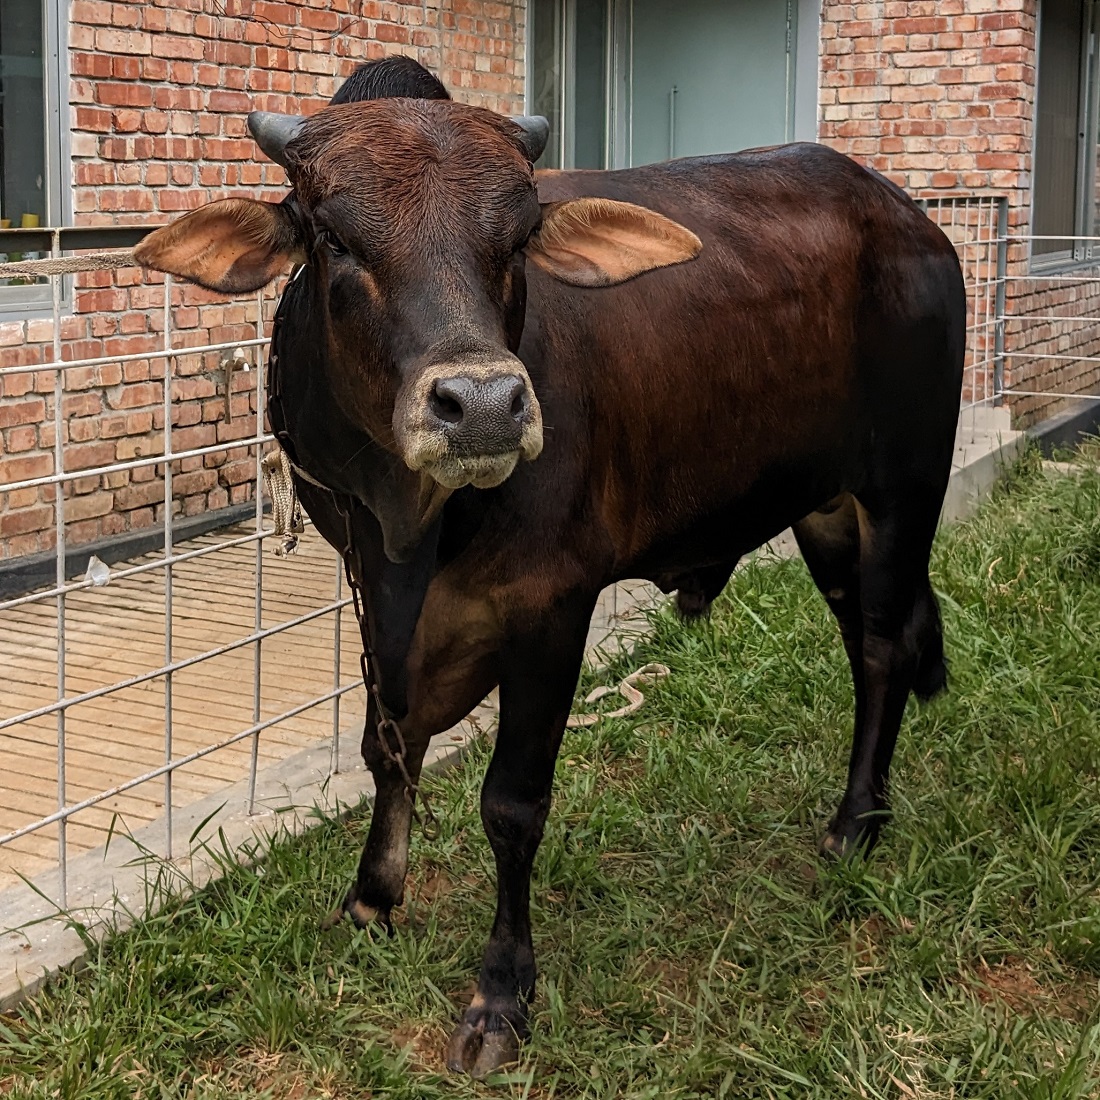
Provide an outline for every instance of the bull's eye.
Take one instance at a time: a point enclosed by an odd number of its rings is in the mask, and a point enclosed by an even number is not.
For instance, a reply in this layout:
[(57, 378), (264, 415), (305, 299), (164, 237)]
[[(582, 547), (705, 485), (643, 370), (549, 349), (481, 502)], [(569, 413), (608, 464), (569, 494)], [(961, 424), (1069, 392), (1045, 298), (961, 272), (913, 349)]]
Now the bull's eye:
[(332, 255), (339, 257), (346, 256), (349, 251), (342, 241), (331, 232), (331, 230), (323, 229), (318, 233), (317, 238), (318, 243), (324, 246), (330, 251)]

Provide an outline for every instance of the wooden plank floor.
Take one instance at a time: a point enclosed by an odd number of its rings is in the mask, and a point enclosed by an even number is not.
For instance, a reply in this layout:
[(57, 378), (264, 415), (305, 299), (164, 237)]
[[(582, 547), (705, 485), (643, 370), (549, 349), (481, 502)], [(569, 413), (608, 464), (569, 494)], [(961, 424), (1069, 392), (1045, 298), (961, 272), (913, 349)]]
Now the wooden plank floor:
[[(165, 572), (162, 567), (66, 597), (65, 638), (67, 696), (104, 688), (165, 665)], [(66, 804), (72, 805), (141, 774), (165, 762), (165, 679), (160, 677), (72, 706), (66, 712)], [(179, 661), (234, 642), (256, 630), (257, 543), (231, 547), (173, 566), (172, 660)], [(178, 759), (254, 725), (256, 645), (251, 643), (172, 674), (172, 758)], [(0, 611), (0, 721), (57, 700), (57, 618), (54, 598)], [(333, 689), (334, 614), (330, 613), (265, 639), (260, 643), (260, 721), (271, 718)], [(57, 810), (57, 717), (52, 713), (0, 731), (0, 835), (14, 831)], [(296, 554), (283, 560), (272, 555), (270, 540), (262, 544), (260, 624), (266, 630), (332, 602), (336, 595), (337, 556), (318, 534), (309, 528)], [(164, 816), (166, 784), (160, 776), (71, 816), (66, 837), (70, 856), (103, 845), (110, 830), (133, 830)], [(172, 778), (172, 807), (182, 807), (248, 775), (252, 751), (251, 737), (177, 769)], [(332, 735), (333, 709), (329, 701), (261, 732), (258, 741), (258, 766), (265, 767)], [(0, 889), (56, 866), (59, 832), (55, 823), (0, 847)], [(341, 614), (342, 683), (358, 681), (358, 630), (349, 607)], [(178, 545), (177, 552), (223, 543), (249, 532), (235, 527)], [(344, 714), (362, 711), (359, 691), (341, 703)]]

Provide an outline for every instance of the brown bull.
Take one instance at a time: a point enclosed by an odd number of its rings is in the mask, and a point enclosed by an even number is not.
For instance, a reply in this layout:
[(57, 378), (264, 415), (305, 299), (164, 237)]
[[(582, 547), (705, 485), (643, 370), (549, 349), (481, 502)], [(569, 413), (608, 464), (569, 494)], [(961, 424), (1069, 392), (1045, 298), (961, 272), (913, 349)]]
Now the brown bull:
[[(284, 296), (271, 364), (278, 376), (272, 420), (295, 465), (306, 506), (327, 538), (342, 551), (351, 535), (369, 604), (385, 709), (401, 721), (414, 780), (430, 738), (454, 725), (499, 684), (501, 722), (482, 794), (482, 817), (498, 868), (498, 907), (475, 998), (450, 1041), (448, 1064), (479, 1076), (515, 1057), (536, 979), (528, 910), (530, 873), (550, 806), (552, 774), (580, 668), (589, 617), (602, 587), (639, 576), (677, 593), (686, 613), (706, 610), (740, 557), (792, 524), (808, 567), (839, 623), (855, 683), (857, 717), (846, 791), (822, 844), (832, 854), (873, 844), (884, 816), (889, 765), (909, 691), (927, 697), (946, 683), (939, 615), (928, 577), (929, 553), (949, 474), (963, 360), (964, 294), (956, 253), (943, 234), (898, 190), (826, 147), (799, 145), (614, 172), (533, 172), (546, 130), (457, 104), (397, 98), (329, 107), (307, 121), (254, 117), (250, 123), (266, 151), (287, 166), (295, 194), (280, 206), (240, 199), (210, 204), (148, 237), (139, 261), (221, 291), (248, 291), (268, 283), (293, 260), (305, 265)], [(403, 898), (411, 814), (402, 779), (375, 739), (372, 713), (362, 747), (378, 793), (359, 872), (343, 908), (358, 923), (385, 921)]]

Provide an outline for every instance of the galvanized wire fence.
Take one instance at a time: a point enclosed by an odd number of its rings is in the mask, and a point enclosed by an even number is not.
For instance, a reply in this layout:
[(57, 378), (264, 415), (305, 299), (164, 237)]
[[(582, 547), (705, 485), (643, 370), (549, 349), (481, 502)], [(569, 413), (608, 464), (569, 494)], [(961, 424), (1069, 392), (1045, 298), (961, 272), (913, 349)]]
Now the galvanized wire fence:
[(996, 403), (1003, 384), (1003, 350), (1004, 274), (1007, 255), (1007, 200), (1001, 196), (935, 197), (922, 201), (929, 217), (938, 224), (955, 246), (960, 258), (967, 291), (966, 360), (962, 399), (963, 423), (971, 410)]
[[(21, 530), (16, 505), (52, 499), (53, 584), (0, 598), (0, 889), (33, 878), (65, 907), (72, 854), (104, 846), (115, 832), (158, 823), (163, 831), (162, 853), (170, 859), (180, 850), (173, 812), (215, 788), (243, 781), (249, 813), (254, 809), (259, 768), (330, 736), (332, 769), (338, 767), (342, 698), (361, 687), (357, 676), (341, 677), (341, 647), (350, 640), (339, 560), (316, 535), (300, 561), (267, 555), (260, 460), (271, 439), (263, 427), (265, 323), (274, 299), (261, 291), (252, 303), (252, 338), (214, 341), (175, 323), (183, 304), (170, 277), (149, 279), (149, 289), (161, 288), (159, 336), (149, 335), (146, 348), (126, 354), (72, 355), (63, 339), (63, 274), (52, 274), (52, 344), (39, 361), (15, 362), (0, 349), (0, 384), (25, 393), (28, 375), (39, 392), (48, 377), (52, 421), (52, 470), (17, 478), (0, 473), (0, 517), (13, 517), (4, 530)], [(148, 364), (161, 383), (159, 447), (152, 453), (90, 466), (66, 460), (75, 446), (66, 411), (70, 373), (120, 364)], [(92, 558), (84, 575), (71, 576), (75, 548), (69, 539), (76, 488), (122, 486), (135, 477), (160, 479), (158, 548), (112, 564)], [(200, 446), (175, 446), (185, 402), (177, 399), (178, 365), (185, 358), (218, 359), (226, 380), (226, 414), (242, 390), (231, 368), (244, 359), (251, 390), (248, 433)], [(176, 487), (189, 470), (215, 469), (249, 455), (254, 467), (247, 521), (238, 506), (230, 528), (191, 536)], [(112, 267), (100, 256), (63, 265), (71, 270)], [(61, 240), (54, 235), (52, 257), (62, 256)]]
[(955, 196), (935, 196), (920, 200), (926, 211), (954, 243), (960, 257), (968, 293), (966, 370), (964, 377), (961, 425), (980, 425), (979, 409), (1008, 404), (1018, 421), (1033, 421), (1076, 402), (1096, 402), (1100, 395), (1094, 391), (1100, 381), (1100, 281), (1096, 261), (1053, 266), (1038, 245), (1066, 244), (1073, 255), (1090, 254), (1100, 238), (1082, 237), (1051, 238), (1012, 230), (1007, 196), (968, 194)]

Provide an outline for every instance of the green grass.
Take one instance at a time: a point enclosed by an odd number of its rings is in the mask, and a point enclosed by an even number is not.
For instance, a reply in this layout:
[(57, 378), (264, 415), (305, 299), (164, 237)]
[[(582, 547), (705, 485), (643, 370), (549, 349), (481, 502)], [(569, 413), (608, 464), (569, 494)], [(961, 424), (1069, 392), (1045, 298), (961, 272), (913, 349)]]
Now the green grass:
[(659, 658), (673, 668), (634, 717), (569, 734), (560, 762), (554, 809), (536, 867), (532, 910), (541, 971), (530, 1042), (517, 1069), (480, 1086), (444, 1074), (439, 1052), (475, 977), (491, 920), (492, 863), (476, 812), (488, 747), (476, 746), (465, 768), (429, 781), (444, 831), (433, 845), (416, 838), (407, 901), (393, 938), (344, 926), (322, 934), (317, 925), (353, 876), (367, 809), (276, 843), (254, 869), (230, 868), (222, 881), (95, 949), (86, 972), (62, 977), (0, 1024), (0, 1095), (6, 1097), (361, 1097), (426, 1098), (471, 1096), (627, 1098), (802, 1097), (1065, 1099), (1100, 1096), (1100, 478), (1093, 466), (1068, 475), (1046, 472), (1030, 457), (974, 521), (942, 533), (933, 562), (953, 674), (950, 694), (906, 716), (894, 772), (896, 818), (868, 863), (825, 867), (814, 846), (841, 792), (851, 724), (850, 681), (835, 627), (799, 561), (753, 565), (739, 572), (708, 622), (687, 628), (665, 614), (628, 666)]

